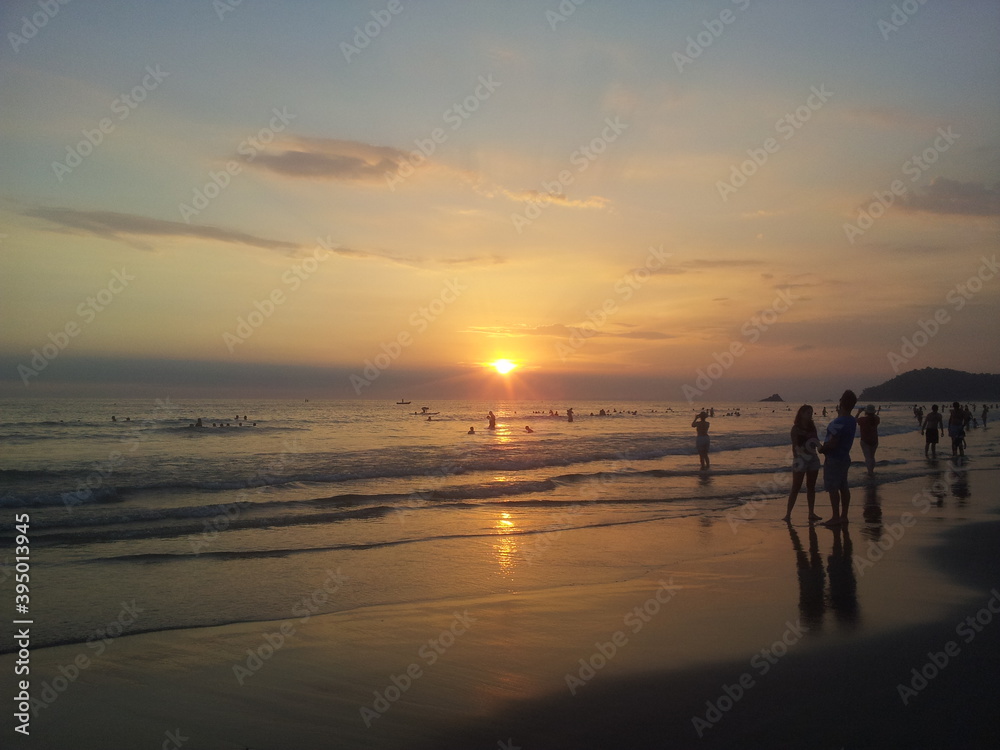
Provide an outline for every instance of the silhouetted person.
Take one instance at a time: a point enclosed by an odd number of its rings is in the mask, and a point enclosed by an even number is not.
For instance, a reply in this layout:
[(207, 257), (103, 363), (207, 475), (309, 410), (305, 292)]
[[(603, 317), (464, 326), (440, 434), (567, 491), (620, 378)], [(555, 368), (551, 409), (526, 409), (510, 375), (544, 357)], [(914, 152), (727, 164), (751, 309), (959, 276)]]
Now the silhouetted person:
[(808, 517), (810, 522), (820, 520), (820, 516), (814, 513), (816, 481), (820, 467), (820, 461), (817, 451), (819, 444), (818, 436), (813, 417), (813, 408), (809, 405), (802, 405), (797, 412), (790, 433), (793, 454), (792, 475), (792, 485), (788, 499), (786, 514), (783, 520), (790, 521), (793, 508), (804, 478), (806, 482)]
[(939, 436), (942, 429), (943, 422), (943, 418), (941, 414), (938, 410), (938, 405), (934, 404), (924, 420), (921, 429), (921, 434), (925, 436), (925, 457), (928, 457), (928, 449), (930, 449), (931, 457), (936, 459), (936, 447), (939, 441)]
[(701, 470), (708, 470), (710, 467), (709, 452), (710, 446), (710, 439), (708, 434), (710, 423), (706, 421), (707, 416), (707, 412), (703, 411), (693, 421), (691, 426), (696, 429), (696, 447), (699, 457)]
[(965, 436), (964, 423), (965, 417), (964, 412), (957, 401), (953, 403), (949, 416), (948, 423), (948, 432), (952, 442), (952, 456), (964, 456)]
[(493, 412), (489, 410), (488, 417), (488, 429), (492, 430), (496, 430), (496, 418)]
[(876, 464), (875, 455), (878, 445), (878, 427), (881, 418), (876, 414), (875, 406), (869, 403), (864, 410), (864, 416), (858, 409), (857, 421), (859, 436), (859, 440), (864, 457), (869, 477), (874, 476), (874, 469)]
[(848, 523), (848, 511), (851, 497), (848, 482), (848, 474), (851, 461), (850, 452), (854, 439), (857, 423), (851, 415), (857, 401), (857, 397), (852, 390), (845, 390), (838, 405), (838, 415), (827, 427), (826, 440), (819, 450), (825, 456), (824, 469), (824, 485), (831, 498), (832, 516), (825, 524), (830, 526)]

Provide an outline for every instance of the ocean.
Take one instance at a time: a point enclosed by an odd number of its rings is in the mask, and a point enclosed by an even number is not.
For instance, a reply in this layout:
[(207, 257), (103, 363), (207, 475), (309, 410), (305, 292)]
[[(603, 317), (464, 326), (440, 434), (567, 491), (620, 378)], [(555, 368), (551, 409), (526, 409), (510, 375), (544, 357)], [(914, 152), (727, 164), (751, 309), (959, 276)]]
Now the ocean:
[[(110, 635), (279, 619), (300, 613), (321, 614), (374, 605), (519, 591), (640, 575), (642, 560), (623, 560), (617, 567), (594, 566), (592, 549), (569, 549), (563, 531), (697, 516), (715, 533), (726, 533), (726, 519), (751, 498), (773, 500), (770, 516), (782, 516), (791, 456), (787, 436), (798, 403), (717, 404), (710, 422), (712, 471), (699, 472), (690, 404), (661, 402), (578, 403), (427, 401), (406, 404), (366, 401), (88, 400), (0, 400), (0, 530), (10, 540), (26, 514), (30, 539), (32, 647), (97, 642)], [(908, 405), (883, 405), (878, 473), (880, 482), (927, 474), (918, 427)], [(865, 483), (859, 447), (855, 444), (851, 484)], [(13, 545), (4, 545), (4, 571), (13, 570)], [(829, 516), (828, 500), (820, 492), (816, 509)], [(821, 436), (835, 408), (826, 403), (830, 417), (816, 419)], [(497, 430), (487, 430), (488, 411), (496, 413)], [(805, 520), (804, 492), (795, 511)], [(573, 423), (566, 418), (566, 406), (575, 406)]]

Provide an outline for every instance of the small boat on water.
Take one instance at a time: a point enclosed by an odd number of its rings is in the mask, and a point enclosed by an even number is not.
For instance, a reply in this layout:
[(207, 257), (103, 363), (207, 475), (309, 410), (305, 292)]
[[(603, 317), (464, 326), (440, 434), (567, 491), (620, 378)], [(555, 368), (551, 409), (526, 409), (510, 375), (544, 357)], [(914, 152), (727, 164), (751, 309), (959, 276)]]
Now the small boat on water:
[(411, 403), (411, 401), (404, 400), (400, 400), (396, 402), (396, 404), (401, 405), (407, 405)]

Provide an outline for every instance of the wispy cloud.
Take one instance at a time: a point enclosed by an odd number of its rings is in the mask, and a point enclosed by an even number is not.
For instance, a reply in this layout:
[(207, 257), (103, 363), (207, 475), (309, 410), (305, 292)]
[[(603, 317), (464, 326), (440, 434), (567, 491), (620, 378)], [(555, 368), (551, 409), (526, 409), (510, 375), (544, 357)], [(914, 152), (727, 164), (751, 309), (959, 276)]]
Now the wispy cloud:
[(513, 191), (501, 186), (494, 186), (488, 189), (478, 185), (476, 189), (481, 195), (492, 198), (499, 195), (514, 202), (525, 203), (532, 203), (553, 204), (568, 208), (597, 209), (605, 209), (611, 205), (611, 201), (605, 197), (595, 195), (580, 199), (573, 199), (561, 193), (551, 193), (534, 190)]
[(987, 187), (984, 183), (965, 182), (939, 177), (933, 180), (924, 193), (914, 196), (903, 204), (904, 208), (910, 211), (969, 216), (1000, 216), (1000, 189)]
[(893, 254), (909, 256), (934, 256), (953, 251), (955, 247), (943, 244), (905, 243), (873, 243), (868, 246), (874, 251), (881, 251)]
[(659, 340), (674, 338), (673, 335), (655, 331), (629, 330), (594, 330), (593, 325), (556, 323), (547, 325), (533, 326), (501, 326), (481, 327), (475, 326), (467, 328), (466, 332), (477, 333), (499, 337), (540, 336), (559, 338), (567, 338), (575, 335), (587, 338), (601, 337), (622, 339)]
[[(122, 213), (106, 211), (38, 207), (25, 210), (23, 215), (44, 220), (58, 228), (50, 230), (90, 235), (121, 242), (141, 250), (155, 250), (149, 238), (178, 238), (187, 237), (233, 244), (238, 244), (275, 251), (294, 257), (312, 252), (315, 245), (307, 246), (292, 242), (261, 237), (238, 231), (205, 225), (190, 224)], [(337, 245), (329, 248), (329, 252), (341, 257), (367, 261), (378, 261), (422, 268), (437, 266), (486, 266), (504, 263), (504, 259), (497, 255), (435, 258), (396, 253), (389, 250), (352, 248)]]
[(551, 325), (533, 326), (524, 325), (512, 326), (474, 326), (467, 328), (465, 332), (478, 333), (493, 336), (551, 336), (562, 337), (570, 335), (571, 331), (569, 327), (563, 324), (549, 324)]
[(765, 261), (756, 259), (720, 259), (716, 260), (702, 259), (681, 260), (673, 265), (665, 265), (658, 269), (652, 271), (653, 274), (662, 275), (678, 275), (688, 273), (699, 273), (709, 271), (753, 268), (768, 265)]
[[(386, 176), (398, 173), (401, 166), (407, 163), (408, 152), (398, 148), (342, 139), (297, 137), (289, 139), (265, 152), (256, 154), (249, 164), (286, 177), (308, 179), (333, 180), (345, 182), (381, 182), (387, 186)], [(444, 173), (469, 185), (474, 192), (488, 198), (503, 198), (516, 203), (542, 203), (577, 209), (607, 209), (611, 204), (610, 199), (594, 195), (583, 198), (571, 198), (564, 194), (553, 194), (533, 189), (525, 190), (511, 190), (501, 185), (493, 184), (482, 174), (453, 168), (431, 159), (425, 159), (419, 169), (424, 170), (432, 166), (439, 174)]]
[[(381, 146), (358, 141), (328, 138), (293, 137), (271, 145), (269, 149), (245, 160), (250, 165), (288, 178), (322, 180), (389, 185), (388, 176), (398, 175), (402, 166), (409, 164), (409, 152), (390, 146)], [(517, 203), (535, 203), (550, 204), (573, 209), (607, 209), (611, 204), (610, 200), (601, 196), (593, 195), (582, 198), (572, 198), (560, 193), (550, 193), (534, 189), (514, 190), (490, 182), (486, 176), (477, 172), (455, 168), (430, 158), (424, 158), (417, 169), (424, 171), (429, 169), (464, 183), (474, 192), (489, 199), (502, 198)]]
[(123, 242), (139, 249), (148, 250), (153, 249), (153, 245), (140, 239), (144, 237), (188, 237), (249, 246), (293, 254), (300, 250), (301, 246), (296, 243), (260, 237), (242, 232), (205, 225), (198, 225), (109, 211), (38, 207), (23, 211), (26, 216), (42, 219), (61, 228), (65, 231), (90, 235)]
[(384, 180), (387, 172), (395, 172), (406, 157), (406, 152), (392, 147), (374, 145), (356, 141), (336, 139), (297, 137), (289, 140), (275, 152), (257, 153), (252, 160), (248, 160), (251, 164), (287, 177), (348, 181), (359, 181)]
[(343, 247), (335, 247), (330, 250), (333, 254), (343, 257), (358, 260), (374, 260), (411, 267), (424, 268), (431, 266), (463, 266), (494, 265), (505, 263), (504, 259), (496, 255), (438, 258), (432, 258), (416, 255), (405, 255), (386, 250), (367, 250)]

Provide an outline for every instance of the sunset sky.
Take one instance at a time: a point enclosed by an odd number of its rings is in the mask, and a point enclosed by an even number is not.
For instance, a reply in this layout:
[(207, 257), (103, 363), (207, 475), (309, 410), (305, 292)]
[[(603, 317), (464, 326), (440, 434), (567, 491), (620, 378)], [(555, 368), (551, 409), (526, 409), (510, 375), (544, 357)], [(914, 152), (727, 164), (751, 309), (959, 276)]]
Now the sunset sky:
[[(996, 265), (1000, 208), (1000, 5), (995, 0), (878, 2), (651, 1), (442, 2), (200, 1), (118, 3), (10, 0), (2, 5), (0, 199), (0, 395), (232, 395), (394, 399), (402, 396), (639, 397), (681, 401), (688, 384), (710, 401), (768, 396), (821, 399), (927, 366), (1000, 373), (1000, 269)], [(519, 365), (507, 378), (483, 366), (500, 357)]]

